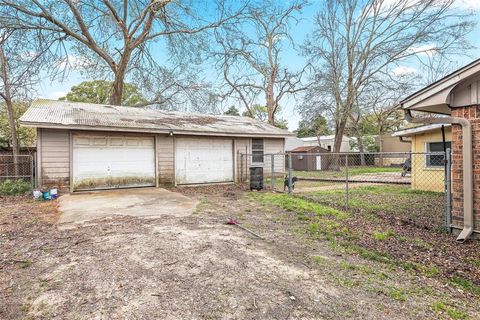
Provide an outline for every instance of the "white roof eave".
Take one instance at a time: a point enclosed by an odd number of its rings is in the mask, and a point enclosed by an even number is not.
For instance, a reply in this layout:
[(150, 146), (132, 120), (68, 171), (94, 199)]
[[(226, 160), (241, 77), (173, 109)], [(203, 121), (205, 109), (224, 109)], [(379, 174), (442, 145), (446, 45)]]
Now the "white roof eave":
[(401, 107), (406, 110), (421, 111), (443, 114), (451, 114), (450, 103), (450, 95), (453, 89), (461, 82), (468, 78), (480, 73), (480, 59), (479, 59), (460, 69), (448, 76), (429, 86), (428, 86), (400, 102)]

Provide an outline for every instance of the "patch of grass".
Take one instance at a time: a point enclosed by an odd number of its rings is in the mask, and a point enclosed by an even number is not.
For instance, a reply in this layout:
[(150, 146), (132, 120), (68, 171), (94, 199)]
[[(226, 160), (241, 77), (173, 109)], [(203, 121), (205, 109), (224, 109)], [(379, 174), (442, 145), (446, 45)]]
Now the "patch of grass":
[(32, 265), (32, 261), (30, 260), (20, 260), (22, 261), (18, 261), (17, 265), (21, 268), (25, 269), (26, 268), (30, 267)]
[(20, 310), (25, 313), (28, 313), (31, 307), (30, 304), (25, 303), (20, 306)]
[(440, 274), (440, 270), (435, 266), (429, 266), (422, 272), (425, 276), (430, 277), (435, 277), (439, 275)]
[(400, 288), (395, 287), (391, 286), (386, 288), (386, 292), (385, 293), (386, 295), (394, 300), (403, 302), (406, 301), (408, 296), (407, 295), (406, 291)]
[(477, 267), (480, 267), (480, 258), (465, 258), (464, 261), (469, 264)]
[(357, 254), (363, 258), (367, 260), (379, 262), (384, 263), (392, 263), (391, 258), (388, 253), (375, 250), (370, 250), (357, 245), (347, 241), (330, 241), (329, 246), (332, 250), (343, 253), (353, 254)]
[(387, 231), (374, 231), (372, 235), (375, 239), (380, 241), (384, 241), (394, 236), (395, 236), (395, 232), (394, 232), (390, 230), (385, 230)]
[(323, 205), (312, 202), (305, 199), (285, 194), (256, 193), (251, 193), (252, 197), (254, 197), (261, 202), (271, 204), (282, 208), (286, 210), (291, 212), (295, 212), (303, 214), (313, 214), (319, 216), (328, 216), (335, 217), (339, 219), (344, 219), (348, 217), (348, 214), (339, 210)]
[(426, 249), (428, 250), (433, 248), (433, 245), (421, 239), (404, 237), (405, 236), (398, 236), (397, 238), (402, 241), (405, 242), (409, 243), (421, 248)]
[(405, 270), (408, 271), (414, 271), (419, 272), (424, 276), (432, 278), (437, 276), (441, 273), (437, 266), (433, 265), (431, 265), (427, 266), (420, 263), (408, 261), (398, 261), (397, 264)]
[(315, 263), (323, 265), (323, 264), (327, 263), (328, 259), (322, 256), (316, 255), (315, 255), (311, 257), (312, 261)]
[(451, 278), (450, 282), (457, 287), (470, 293), (475, 295), (480, 296), (480, 286), (475, 284), (469, 280), (464, 278), (460, 276), (455, 276)]
[(12, 180), (8, 179), (0, 183), (0, 195), (19, 195), (24, 194), (29, 191), (30, 191), (32, 187), (31, 183), (21, 180)]
[(344, 226), (342, 227), (340, 223), (336, 221), (324, 219), (319, 222), (312, 222), (307, 225), (307, 230), (311, 237), (316, 238), (316, 239), (323, 238), (327, 240), (332, 240), (336, 237), (344, 236), (348, 237), (349, 233), (348, 228)]
[(456, 320), (467, 319), (468, 315), (464, 312), (459, 310), (454, 307), (445, 304), (445, 303), (438, 301), (437, 301), (432, 304), (432, 308), (435, 312), (440, 313), (445, 313), (452, 319)]

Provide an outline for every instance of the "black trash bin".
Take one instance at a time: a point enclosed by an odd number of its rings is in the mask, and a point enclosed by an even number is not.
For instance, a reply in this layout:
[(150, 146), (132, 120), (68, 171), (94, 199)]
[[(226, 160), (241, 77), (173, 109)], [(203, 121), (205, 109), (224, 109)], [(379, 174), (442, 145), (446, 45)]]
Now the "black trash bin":
[(250, 190), (261, 190), (264, 188), (263, 183), (263, 167), (251, 167), (249, 168), (250, 172)]

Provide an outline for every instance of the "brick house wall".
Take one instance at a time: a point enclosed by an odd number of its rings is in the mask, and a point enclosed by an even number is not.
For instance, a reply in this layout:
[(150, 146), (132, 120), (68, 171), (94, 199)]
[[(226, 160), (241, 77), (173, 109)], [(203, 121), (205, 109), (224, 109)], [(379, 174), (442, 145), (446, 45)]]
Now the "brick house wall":
[[(473, 186), (474, 230), (480, 230), (480, 106), (469, 106), (467, 107), (458, 107), (452, 109), (452, 116), (468, 119), (472, 125), (473, 167), (473, 176), (474, 174)], [(452, 128), (452, 224), (457, 227), (463, 227), (463, 219), (464, 215), (463, 208), (463, 158), (462, 154), (463, 146), (463, 135), (461, 125), (453, 125)]]

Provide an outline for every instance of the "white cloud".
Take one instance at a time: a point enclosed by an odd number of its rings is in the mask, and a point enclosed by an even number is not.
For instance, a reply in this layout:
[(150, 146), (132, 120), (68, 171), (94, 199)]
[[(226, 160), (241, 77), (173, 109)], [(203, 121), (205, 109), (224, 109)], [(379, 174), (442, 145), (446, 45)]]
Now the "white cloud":
[(467, 9), (471, 9), (475, 10), (480, 9), (480, 0), (457, 0), (455, 4), (456, 7)]
[(412, 53), (420, 55), (426, 55), (430, 56), (436, 54), (437, 52), (437, 51), (434, 45), (430, 45), (426, 44), (428, 45), (423, 45), (419, 46), (411, 47), (407, 50), (411, 53)]
[(55, 62), (58, 67), (58, 68), (63, 69), (69, 68), (75, 70), (77, 70), (87, 66), (89, 64), (87, 60), (85, 58), (78, 56), (69, 54), (64, 57), (60, 59), (59, 59)]
[(417, 73), (417, 69), (412, 67), (404, 66), (398, 66), (392, 70), (393, 75), (398, 76), (409, 75)]

